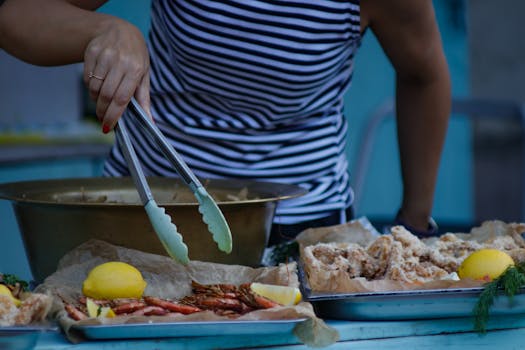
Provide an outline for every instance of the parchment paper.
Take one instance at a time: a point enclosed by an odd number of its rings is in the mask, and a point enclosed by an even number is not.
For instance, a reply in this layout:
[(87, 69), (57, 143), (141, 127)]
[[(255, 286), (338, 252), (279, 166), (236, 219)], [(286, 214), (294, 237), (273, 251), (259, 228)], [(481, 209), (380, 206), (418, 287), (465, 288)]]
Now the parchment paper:
[[(122, 261), (133, 265), (140, 271), (148, 284), (144, 294), (162, 298), (179, 299), (191, 293), (191, 279), (203, 284), (227, 283), (236, 284), (255, 282), (293, 286), (299, 285), (295, 263), (283, 264), (275, 267), (253, 268), (236, 265), (229, 265), (192, 261), (186, 266), (177, 263), (168, 257), (152, 254), (117, 246), (98, 240), (91, 240), (77, 247), (62, 258), (55, 273), (45, 279), (44, 283), (37, 287), (37, 291), (49, 293), (55, 296), (54, 313), (69, 340), (75, 343), (85, 340), (81, 334), (70, 327), (76, 325), (139, 323), (213, 321), (224, 321), (232, 319), (217, 315), (210, 311), (178, 316), (121, 316), (114, 318), (89, 319), (77, 322), (68, 317), (61, 300), (68, 302), (76, 301), (81, 295), (82, 283), (91, 269), (97, 265), (110, 261)], [(309, 318), (306, 322), (298, 323), (293, 333), (305, 344), (312, 347), (324, 347), (336, 342), (339, 337), (338, 332), (325, 324), (323, 320), (317, 318), (310, 303), (302, 302), (298, 305), (253, 311), (238, 318), (235, 320), (267, 320)]]
[(307, 246), (314, 245), (318, 243), (355, 243), (363, 246), (367, 245), (377, 238), (380, 234), (373, 226), (366, 217), (362, 217), (343, 224), (317, 228), (310, 228), (300, 233), (296, 238), (301, 250), (302, 250)]

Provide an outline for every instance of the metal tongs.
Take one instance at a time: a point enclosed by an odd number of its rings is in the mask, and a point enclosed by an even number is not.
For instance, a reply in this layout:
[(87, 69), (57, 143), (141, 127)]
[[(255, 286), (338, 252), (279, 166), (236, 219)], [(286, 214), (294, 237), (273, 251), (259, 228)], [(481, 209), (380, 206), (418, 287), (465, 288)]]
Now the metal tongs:
[[(229, 227), (222, 213), (215, 202), (181, 157), (167, 141), (164, 136), (133, 97), (128, 105), (128, 109), (143, 128), (158, 145), (167, 158), (173, 165), (184, 182), (189, 186), (199, 203), (199, 211), (202, 217), (220, 250), (230, 254), (232, 247), (232, 239)], [(143, 205), (154, 229), (167, 252), (174, 259), (184, 264), (189, 262), (187, 246), (183, 242), (182, 235), (177, 231), (177, 227), (172, 222), (170, 216), (165, 213), (165, 209), (158, 206), (154, 199), (135, 152), (125, 125), (126, 121), (122, 117), (115, 128), (116, 135)]]

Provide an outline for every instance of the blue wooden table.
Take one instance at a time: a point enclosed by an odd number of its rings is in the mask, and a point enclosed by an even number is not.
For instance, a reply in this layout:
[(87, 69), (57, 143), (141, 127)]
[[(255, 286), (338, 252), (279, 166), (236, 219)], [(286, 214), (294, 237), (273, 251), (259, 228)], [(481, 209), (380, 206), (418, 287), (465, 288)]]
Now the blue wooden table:
[[(473, 331), (472, 318), (459, 318), (428, 320), (396, 321), (381, 322), (375, 321), (364, 322), (327, 320), (327, 324), (339, 330), (341, 340), (325, 349), (401, 349), (405, 350), (418, 349), (445, 349), (449, 350), (488, 349), (525, 349), (525, 315), (506, 316), (492, 317), (488, 325), (488, 333), (481, 335)], [(92, 341), (75, 344), (68, 342), (61, 333), (41, 333), (35, 343), (34, 350), (95, 350), (152, 349), (156, 350), (173, 349), (247, 349), (252, 348), (263, 349), (267, 348), (276, 349), (312, 349), (299, 343), (298, 339), (291, 333), (260, 336), (254, 335), (202, 337), (188, 337), (136, 340)]]

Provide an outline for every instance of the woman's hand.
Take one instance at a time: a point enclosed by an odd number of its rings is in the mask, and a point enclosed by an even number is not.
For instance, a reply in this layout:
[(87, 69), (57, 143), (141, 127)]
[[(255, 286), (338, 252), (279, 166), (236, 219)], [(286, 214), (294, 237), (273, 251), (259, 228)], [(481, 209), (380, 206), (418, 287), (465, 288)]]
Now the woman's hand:
[(102, 123), (102, 129), (105, 134), (114, 128), (118, 120), (126, 108), (133, 95), (149, 115), (150, 113), (149, 84), (149, 57), (147, 47), (142, 34), (135, 26), (122, 20), (112, 17), (107, 22), (87, 45), (84, 55), (84, 81), (89, 89), (90, 96), (96, 103), (96, 115)]
[(64, 65), (84, 61), (84, 80), (89, 89), (91, 97), (96, 101), (96, 114), (103, 124), (103, 131), (108, 132), (114, 127), (133, 95), (146, 112), (150, 114), (149, 91), (149, 57), (145, 41), (140, 31), (133, 25), (116, 17), (94, 11), (106, 2), (106, 0), (47, 0), (43, 6), (39, 0), (6, 0), (0, 7), (0, 48), (13, 55), (32, 64), (49, 66)]

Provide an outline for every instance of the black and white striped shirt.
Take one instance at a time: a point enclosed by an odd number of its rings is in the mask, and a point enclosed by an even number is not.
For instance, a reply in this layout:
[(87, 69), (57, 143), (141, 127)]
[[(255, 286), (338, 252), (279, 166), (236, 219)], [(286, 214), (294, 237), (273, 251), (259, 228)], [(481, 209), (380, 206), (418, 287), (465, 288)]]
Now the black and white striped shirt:
[[(153, 0), (150, 39), (152, 112), (158, 126), (196, 174), (203, 178), (240, 178), (297, 184), (309, 190), (307, 195), (279, 203), (275, 222), (289, 224), (321, 218), (351, 205), (353, 196), (350, 188), (346, 152), (347, 123), (343, 115), (343, 96), (351, 81), (354, 55), (360, 43), (360, 13), (359, 0), (336, 1), (302, 0)], [(137, 152), (147, 175), (176, 176), (175, 172), (156, 147), (137, 129), (130, 125), (130, 134), (144, 146)], [(118, 147), (114, 147), (105, 166), (105, 174), (115, 176), (130, 174)]]

